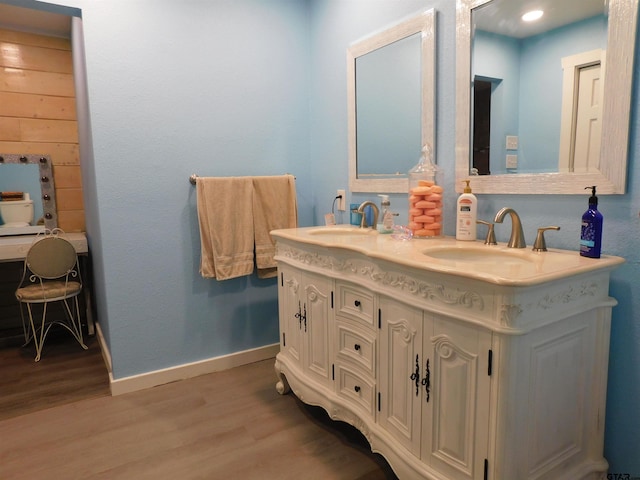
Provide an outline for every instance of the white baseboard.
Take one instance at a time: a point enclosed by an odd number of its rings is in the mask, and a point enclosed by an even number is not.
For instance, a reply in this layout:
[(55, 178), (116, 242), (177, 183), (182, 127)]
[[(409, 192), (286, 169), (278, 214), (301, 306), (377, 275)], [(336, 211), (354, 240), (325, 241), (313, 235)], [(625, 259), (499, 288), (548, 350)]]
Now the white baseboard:
[(113, 379), (110, 354), (105, 342), (98, 324), (96, 331), (107, 367), (109, 371), (110, 387), (112, 396), (120, 395), (169, 383), (240, 366), (275, 357), (281, 348), (278, 343), (195, 362), (118, 379)]

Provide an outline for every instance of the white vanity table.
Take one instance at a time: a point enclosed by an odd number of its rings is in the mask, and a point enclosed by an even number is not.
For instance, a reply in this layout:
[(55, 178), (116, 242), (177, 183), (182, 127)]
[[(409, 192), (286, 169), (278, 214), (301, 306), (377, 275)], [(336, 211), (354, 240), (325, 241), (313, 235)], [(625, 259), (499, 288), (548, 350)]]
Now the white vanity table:
[[(0, 262), (23, 261), (31, 245), (36, 237), (33, 235), (14, 235), (12, 236), (0, 236)], [(64, 235), (73, 245), (79, 255), (88, 255), (88, 250), (87, 240), (84, 233), (68, 233)]]
[(444, 239), (397, 241), (388, 236), (344, 227), (316, 227), (273, 231), (277, 249), (281, 352), (276, 356), (277, 390), (284, 394), (291, 389), (303, 402), (323, 407), (333, 419), (349, 422), (365, 435), (374, 451), (383, 455), (401, 479), (600, 479), (607, 470), (607, 461), (602, 457), (611, 310), (617, 302), (608, 295), (610, 272), (625, 261), (620, 257), (583, 258), (576, 252), (554, 250), (539, 252)]
[[(89, 335), (95, 334), (95, 327), (91, 310), (90, 288), (88, 287), (90, 279), (87, 270), (83, 257), (88, 256), (88, 245), (85, 233), (66, 233), (65, 236), (73, 245), (80, 258), (83, 280), (85, 284), (84, 292), (84, 296), (86, 303), (87, 326)], [(36, 237), (35, 235), (14, 235), (12, 236), (0, 236), (0, 262), (23, 262), (31, 245)]]

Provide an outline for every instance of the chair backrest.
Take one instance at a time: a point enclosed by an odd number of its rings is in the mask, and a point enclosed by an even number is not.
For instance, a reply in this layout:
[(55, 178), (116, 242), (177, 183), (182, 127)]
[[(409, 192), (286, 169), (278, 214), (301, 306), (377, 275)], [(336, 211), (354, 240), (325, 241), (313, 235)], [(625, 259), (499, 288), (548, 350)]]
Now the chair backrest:
[(30, 271), (34, 274), (45, 279), (55, 279), (65, 276), (76, 268), (77, 260), (77, 254), (75, 249), (69, 241), (57, 235), (46, 235), (44, 238), (38, 239), (33, 243), (28, 252), (26, 258), (26, 263)]

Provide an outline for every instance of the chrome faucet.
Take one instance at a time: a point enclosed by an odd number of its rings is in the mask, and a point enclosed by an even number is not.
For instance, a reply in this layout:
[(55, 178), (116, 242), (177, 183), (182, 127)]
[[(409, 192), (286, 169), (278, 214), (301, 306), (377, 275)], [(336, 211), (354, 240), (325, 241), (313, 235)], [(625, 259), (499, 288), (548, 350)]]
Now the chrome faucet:
[[(365, 201), (358, 207), (357, 212), (362, 214), (361, 224), (361, 228), (366, 228), (370, 227), (371, 228), (376, 229), (378, 218), (379, 213), (379, 209), (375, 203), (371, 201)], [(373, 225), (369, 226), (367, 224), (365, 212), (365, 207), (370, 206), (373, 210)]]
[(494, 220), (495, 223), (502, 223), (505, 216), (508, 212), (510, 214), (512, 223), (512, 229), (510, 239), (508, 243), (508, 247), (513, 248), (525, 248), (526, 246), (522, 225), (519, 217), (516, 211), (511, 208), (505, 207), (498, 211)]

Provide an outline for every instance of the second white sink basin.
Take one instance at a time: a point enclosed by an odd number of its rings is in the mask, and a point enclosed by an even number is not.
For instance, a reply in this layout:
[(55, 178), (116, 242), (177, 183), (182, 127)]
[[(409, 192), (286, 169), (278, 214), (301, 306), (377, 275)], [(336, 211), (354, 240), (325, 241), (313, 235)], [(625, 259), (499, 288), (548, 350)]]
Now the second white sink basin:
[(437, 266), (457, 271), (466, 275), (480, 276), (484, 278), (489, 278), (498, 283), (518, 281), (526, 279), (558, 277), (571, 275), (577, 267), (584, 266), (584, 261), (577, 252), (559, 251), (535, 252), (530, 247), (522, 248), (510, 248), (504, 245), (496, 246), (489, 246), (476, 243), (472, 244), (458, 242), (454, 245), (444, 246), (444, 245), (421, 249), (420, 254), (423, 262), (431, 266)]
[(426, 249), (422, 252), (425, 256), (440, 260), (452, 262), (456, 264), (465, 263), (494, 263), (498, 262), (511, 265), (520, 264), (526, 265), (531, 263), (535, 260), (528, 249), (513, 249), (495, 248), (487, 246), (481, 247), (439, 247)]

